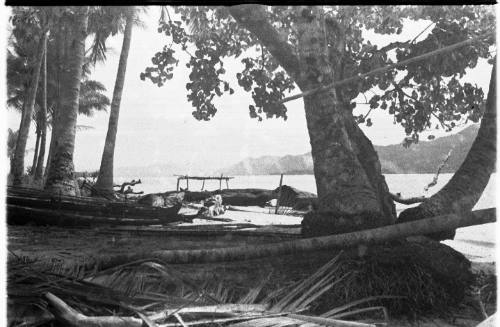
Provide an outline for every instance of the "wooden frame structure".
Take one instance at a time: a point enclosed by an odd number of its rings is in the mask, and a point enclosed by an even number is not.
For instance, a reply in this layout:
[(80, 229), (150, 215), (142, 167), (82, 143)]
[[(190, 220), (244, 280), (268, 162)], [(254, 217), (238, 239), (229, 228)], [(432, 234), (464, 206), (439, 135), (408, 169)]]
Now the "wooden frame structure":
[(186, 190), (190, 189), (189, 188), (189, 181), (190, 179), (195, 180), (201, 180), (203, 181), (202, 185), (201, 190), (204, 190), (205, 180), (219, 180), (219, 190), (223, 189), (222, 188), (222, 180), (225, 180), (226, 184), (226, 188), (229, 189), (229, 187), (228, 183), (229, 179), (233, 179), (234, 177), (227, 176), (223, 176), (223, 174), (220, 175), (222, 176), (200, 176), (178, 175), (173, 175), (177, 177), (177, 185), (176, 190), (179, 191), (180, 189), (180, 181), (182, 180), (186, 180)]

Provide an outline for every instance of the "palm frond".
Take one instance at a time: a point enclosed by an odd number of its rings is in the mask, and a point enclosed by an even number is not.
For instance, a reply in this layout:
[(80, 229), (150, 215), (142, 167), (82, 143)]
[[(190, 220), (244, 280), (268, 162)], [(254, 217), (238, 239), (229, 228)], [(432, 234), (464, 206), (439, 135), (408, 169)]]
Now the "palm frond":
[(90, 61), (94, 66), (98, 62), (105, 62), (107, 58), (106, 55), (107, 49), (106, 44), (106, 40), (111, 33), (100, 30), (96, 30), (92, 43), (90, 47), (87, 51)]
[(104, 93), (106, 90), (105, 86), (101, 83), (97, 81), (93, 80), (86, 80), (81, 83), (79, 102), (79, 113), (91, 117), (95, 111), (102, 111), (106, 112), (108, 107), (110, 104), (110, 100)]
[[(170, 326), (220, 324), (236, 327), (253, 326), (269, 327), (274, 326), (289, 326), (312, 327), (318, 326), (371, 327), (375, 325), (338, 319), (344, 316), (380, 310), (386, 314), (383, 307), (360, 308), (347, 312), (345, 311), (375, 299), (375, 297), (360, 300), (329, 311), (321, 316), (306, 315), (304, 312), (311, 303), (316, 300), (344, 277), (337, 278), (340, 253), (309, 277), (258, 303), (259, 295), (269, 282), (271, 275), (261, 281), (236, 303), (231, 302), (231, 291), (221, 283), (214, 285), (208, 282), (200, 286), (189, 280), (180, 272), (158, 260), (142, 260), (130, 263), (88, 276), (83, 280), (84, 273), (81, 266), (76, 265), (72, 268), (63, 270), (78, 278), (54, 272), (54, 266), (41, 270), (32, 268), (33, 262), (24, 262), (12, 259), (9, 263), (9, 280), (8, 295), (18, 301), (25, 300), (27, 294), (30, 298), (29, 302), (45, 307), (44, 301), (40, 301), (40, 296), (49, 292), (55, 294), (60, 301), (69, 308), (77, 308), (86, 314), (94, 314), (93, 321), (97, 322), (112, 314), (126, 320), (135, 321), (139, 318), (149, 326)], [(207, 293), (225, 303), (207, 303), (201, 300)], [(172, 294), (172, 282), (177, 286), (177, 292), (182, 292), (184, 297), (177, 297)]]
[(94, 80), (85, 80), (81, 85), (81, 90), (83, 90), (82, 93), (89, 92), (103, 92), (107, 91), (106, 87), (101, 82)]
[(8, 108), (10, 108), (14, 109), (19, 112), (22, 112), (23, 108), (24, 101), (25, 97), (25, 93), (18, 90), (18, 92), (16, 92), (16, 94), (10, 96), (7, 100), (7, 104)]
[(346, 310), (364, 303), (370, 302), (382, 299), (400, 299), (405, 297), (397, 296), (384, 295), (382, 296), (377, 296), (367, 297), (347, 304), (333, 309), (321, 315), (324, 317), (336, 317), (340, 316), (342, 312), (346, 311)]

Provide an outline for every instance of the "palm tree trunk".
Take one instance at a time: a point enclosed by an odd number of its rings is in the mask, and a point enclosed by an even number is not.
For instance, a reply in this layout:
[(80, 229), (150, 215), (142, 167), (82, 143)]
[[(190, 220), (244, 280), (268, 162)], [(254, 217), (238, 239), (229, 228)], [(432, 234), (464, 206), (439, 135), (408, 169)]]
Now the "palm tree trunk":
[(40, 109), (40, 118), (39, 127), (41, 131), (41, 136), (40, 149), (36, 166), (35, 175), (35, 181), (39, 181), (42, 179), (45, 154), (46, 143), (47, 125), (47, 39), (44, 45), (44, 54), (42, 72), (42, 101)]
[[(443, 214), (468, 212), (471, 211), (481, 196), (490, 179), (491, 174), (493, 173), (496, 165), (496, 136), (497, 132), (496, 105), (496, 64), (494, 64), (492, 71), (486, 104), (486, 108), (482, 119), (478, 133), (474, 142), (464, 161), (448, 183), (438, 192), (428, 199), (416, 207), (407, 209), (400, 214), (398, 222), (403, 222), (421, 219)], [(436, 239), (454, 238), (455, 230), (429, 235)]]
[(134, 253), (120, 254), (113, 256), (106, 256), (99, 261), (99, 269), (107, 269), (124, 263), (147, 258), (158, 258), (166, 263), (179, 264), (239, 261), (290, 254), (297, 254), (301, 252), (340, 249), (346, 249), (361, 244), (367, 245), (378, 244), (393, 240), (403, 239), (410, 236), (416, 236), (435, 231), (445, 230), (450, 227), (457, 228), (489, 223), (496, 221), (496, 210), (492, 208), (467, 213), (460, 215), (452, 214), (429, 218), (421, 221), (414, 221), (401, 224), (395, 224), (361, 231), (287, 241), (283, 242), (207, 249), (175, 250), (161, 250), (145, 253)]
[(31, 168), (30, 175), (34, 175), (35, 173), (38, 156), (39, 149), (41, 136), (41, 132), (39, 124), (40, 124), (40, 120), (38, 116), (37, 122), (36, 133), (36, 139), (35, 148), (33, 156), (33, 160)]
[(53, 156), (51, 165), (48, 174), (45, 189), (53, 193), (67, 195), (78, 195), (78, 188), (74, 179), (74, 166), (73, 159), (75, 138), (79, 101), (79, 95), (82, 72), (82, 67), (84, 62), (85, 42), (88, 20), (88, 7), (78, 8), (74, 23), (71, 27), (69, 32), (71, 39), (68, 56), (68, 67), (63, 74), (62, 105), (58, 114), (57, 125), (57, 138), (54, 142)]
[(133, 21), (133, 14), (131, 10), (127, 15), (126, 25), (124, 33), (124, 37), (119, 62), (117, 75), (115, 84), (107, 133), (102, 157), (99, 174), (95, 188), (100, 191), (107, 193), (113, 193), (113, 175), (114, 153), (120, 108), (120, 104), (124, 85), (127, 63), (131, 40)]
[(68, 45), (67, 40), (66, 29), (65, 23), (60, 21), (57, 25), (57, 28), (55, 38), (56, 46), (55, 44), (56, 52), (57, 70), (56, 68), (57, 96), (56, 105), (52, 109), (52, 114), (51, 137), (47, 159), (46, 168), (44, 172), (44, 178), (46, 179), (51, 166), (52, 162), (54, 147), (55, 140), (57, 140), (58, 114), (62, 105), (61, 90), (62, 80), (61, 80), (67, 58), (65, 56), (65, 49)]
[(22, 181), (22, 176), (24, 172), (24, 160), (27, 141), (33, 112), (35, 103), (42, 59), (45, 40), (48, 36), (47, 31), (43, 29), (39, 42), (35, 59), (30, 87), (25, 106), (23, 108), (19, 130), (14, 157), (12, 163), (11, 172), (13, 175), (13, 185), (20, 185)]

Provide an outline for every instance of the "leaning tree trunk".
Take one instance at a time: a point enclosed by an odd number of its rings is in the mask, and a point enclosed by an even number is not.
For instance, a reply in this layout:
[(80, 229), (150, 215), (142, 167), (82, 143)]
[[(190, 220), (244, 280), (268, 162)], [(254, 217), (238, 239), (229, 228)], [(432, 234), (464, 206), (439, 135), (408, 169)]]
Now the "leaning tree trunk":
[(120, 105), (125, 78), (128, 56), (130, 47), (133, 22), (133, 13), (131, 9), (127, 16), (126, 24), (123, 41), (115, 84), (108, 127), (98, 178), (95, 187), (98, 191), (106, 193), (113, 193), (113, 175), (114, 153), (120, 108)]
[[(373, 146), (356, 124), (347, 103), (340, 102), (335, 90), (331, 90), (305, 97), (304, 103), (309, 134), (318, 196), (318, 211), (307, 214), (301, 224), (304, 235), (315, 235), (339, 233), (390, 224), (394, 222), (396, 217), (394, 204), (391, 198), (384, 178), (381, 173), (380, 163)], [(230, 11), (237, 22), (255, 35), (294, 80), (303, 91), (313, 89), (333, 81), (338, 77), (331, 64), (324, 36), (324, 27), (317, 11), (313, 8), (301, 8), (296, 26), (299, 37), (298, 41), (299, 55), (295, 56), (289, 46), (269, 23), (265, 10), (262, 6), (249, 5), (231, 7)]]
[(22, 176), (24, 172), (24, 160), (27, 141), (33, 112), (34, 108), (42, 59), (45, 40), (48, 36), (46, 30), (43, 30), (39, 42), (36, 55), (28, 96), (25, 104), (23, 108), (17, 141), (13, 159), (12, 162), (11, 172), (13, 175), (13, 185), (20, 185), (22, 181)]
[(40, 149), (38, 155), (35, 172), (35, 181), (40, 181), (43, 176), (43, 170), (45, 154), (46, 143), (47, 125), (47, 39), (44, 44), (44, 53), (42, 71), (42, 101), (39, 114), (40, 116), (39, 127), (41, 132)]
[[(448, 183), (437, 193), (416, 207), (407, 209), (400, 214), (398, 222), (403, 222), (421, 219), (444, 214), (455, 213), (461, 213), (471, 211), (481, 196), (489, 181), (491, 175), (494, 171), (496, 164), (496, 136), (497, 132), (496, 128), (496, 64), (494, 64), (492, 71), (484, 115), (483, 115), (478, 133), (464, 161)], [(449, 238), (454, 239), (455, 230), (429, 235), (436, 239), (444, 239)]]
[(40, 124), (40, 120), (38, 116), (39, 114), (38, 112), (37, 116), (37, 120), (36, 135), (36, 140), (35, 147), (34, 151), (32, 164), (31, 168), (30, 175), (34, 175), (35, 173), (36, 167), (38, 160), (38, 155), (40, 143), (41, 136), (41, 132), (39, 124)]
[(52, 157), (52, 162), (50, 166), (45, 187), (49, 192), (66, 195), (78, 195), (78, 189), (74, 179), (74, 167), (73, 158), (77, 119), (79, 103), (79, 95), (85, 49), (85, 39), (87, 30), (88, 16), (88, 7), (84, 7), (77, 11), (74, 24), (71, 27), (69, 32), (71, 39), (68, 56), (68, 67), (63, 73), (62, 105), (58, 113), (57, 125), (57, 138), (54, 142), (54, 147)]
[(309, 238), (304, 238), (274, 243), (250, 244), (239, 246), (202, 249), (167, 250), (159, 250), (152, 252), (132, 252), (106, 256), (102, 258), (97, 258), (101, 270), (120, 265), (124, 263), (149, 258), (157, 258), (167, 263), (177, 264), (219, 262), (241, 261), (269, 257), (275, 257), (284, 255), (325, 250), (334, 250), (347, 249), (361, 244), (366, 245), (380, 244), (385, 242), (404, 239), (408, 237), (421, 235), (434, 230), (442, 231), (450, 226), (457, 228), (496, 222), (496, 214), (494, 209), (484, 209), (460, 215), (451, 214), (426, 219), (422, 221), (415, 221), (353, 232)]

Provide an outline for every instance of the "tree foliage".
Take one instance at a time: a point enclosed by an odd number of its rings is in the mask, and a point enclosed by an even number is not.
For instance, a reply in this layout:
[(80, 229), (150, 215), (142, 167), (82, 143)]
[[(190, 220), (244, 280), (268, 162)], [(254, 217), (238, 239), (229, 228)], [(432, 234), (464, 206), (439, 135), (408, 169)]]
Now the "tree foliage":
[(146, 10), (145, 7), (115, 6), (98, 6), (92, 7), (89, 13), (89, 19), (88, 34), (92, 36), (91, 45), (89, 49), (88, 63), (94, 64), (98, 62), (104, 62), (106, 59), (107, 47), (106, 42), (108, 38), (124, 32), (126, 21), (126, 17), (129, 13), (133, 15), (133, 22), (134, 26), (142, 26), (143, 24), (139, 18), (140, 14)]
[[(295, 26), (298, 19), (319, 19), (323, 25), (323, 36), (328, 46), (325, 50), (326, 62), (332, 68), (333, 76), (320, 76), (319, 78), (338, 81), (429, 52), (495, 30), (495, 18), (492, 6), (327, 6), (318, 8), (274, 6), (266, 8), (268, 22), (288, 45), (294, 55), (298, 55), (297, 41), (300, 33)], [(154, 55), (151, 66), (146, 68), (140, 77), (161, 86), (173, 77), (174, 70), (179, 63), (178, 52), (183, 51), (189, 54), (190, 82), (186, 84), (188, 100), (195, 109), (192, 115), (199, 120), (209, 120), (218, 111), (212, 100), (226, 93), (233, 94), (234, 90), (225, 77), (224, 58), (239, 58), (245, 68), (236, 74), (238, 85), (252, 96), (254, 104), (249, 105), (249, 116), (260, 120), (264, 117), (287, 118), (287, 108), (278, 101), (283, 99), (285, 93), (295, 89), (294, 79), (273, 59), (272, 50), (261, 46), (256, 38), (234, 20), (227, 7), (174, 7), (175, 14), (164, 7), (157, 32), (165, 34), (169, 43)], [(367, 99), (371, 109), (384, 110), (394, 117), (394, 122), (402, 125), (410, 142), (418, 140), (418, 134), (438, 122), (440, 127), (450, 130), (460, 123), (479, 120), (484, 109), (484, 94), (480, 87), (461, 81), (467, 69), (474, 68), (480, 58), (491, 59), (490, 48), (494, 43), (494, 36), (447, 54), (420, 61), (354, 82), (337, 89), (338, 99), (352, 109), (356, 107), (355, 98), (372, 89), (371, 97)], [(404, 22), (423, 20), (429, 21), (428, 35), (403, 42), (394, 42), (380, 48), (363, 37), (363, 31), (371, 30), (379, 34), (401, 34)], [(300, 71), (310, 74), (311, 78), (318, 78), (311, 69), (311, 67), (297, 67)], [(372, 124), (371, 120), (363, 115), (356, 117), (359, 123)]]
[(7, 141), (7, 154), (8, 158), (12, 158), (14, 154), (15, 148), (16, 143), (18, 135), (18, 130), (14, 131), (12, 129), (8, 128)]
[[(9, 39), (9, 47), (7, 51), (7, 106), (21, 112), (27, 95), (33, 64), (32, 59), (35, 54), (40, 27), (37, 17), (40, 13), (36, 7), (14, 7), (11, 21), (13, 25), (12, 32)], [(89, 65), (86, 65), (82, 79), (79, 101), (79, 113), (91, 117), (95, 111), (105, 111), (111, 102), (106, 95), (106, 89), (102, 83), (88, 78), (91, 72)], [(47, 103), (50, 123), (54, 108), (57, 104), (58, 94), (58, 60), (55, 50), (57, 46), (54, 32), (48, 39), (47, 66)], [(71, 19), (69, 13), (64, 13), (55, 8), (47, 7), (44, 11), (53, 15), (52, 21), (57, 17), (70, 23)], [(39, 109), (41, 102), (41, 92), (38, 92), (35, 105)], [(89, 64), (94, 56), (91, 51), (87, 60)], [(34, 111), (33, 120), (37, 122), (36, 117), (38, 109)], [(18, 19), (22, 14), (28, 17), (22, 20)]]

